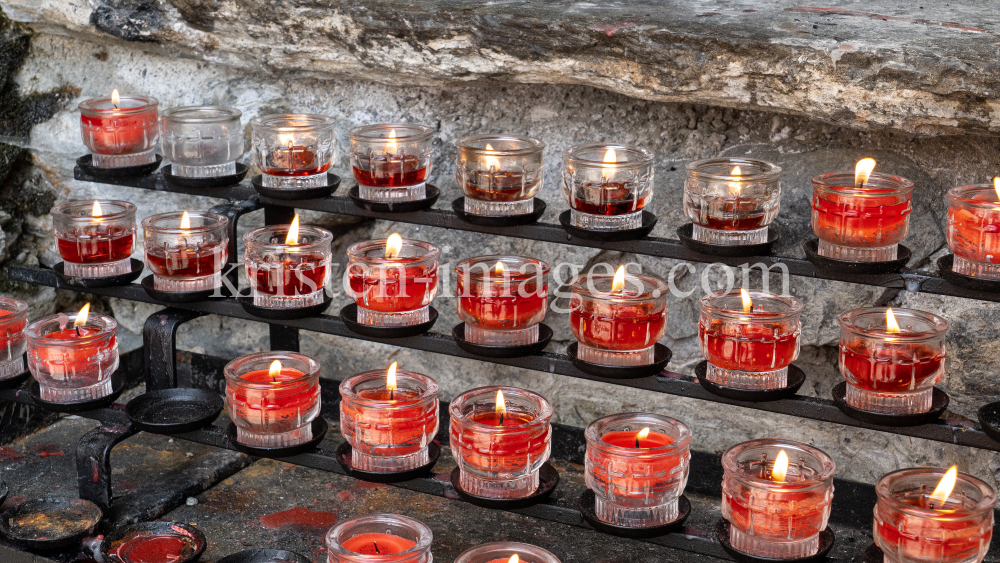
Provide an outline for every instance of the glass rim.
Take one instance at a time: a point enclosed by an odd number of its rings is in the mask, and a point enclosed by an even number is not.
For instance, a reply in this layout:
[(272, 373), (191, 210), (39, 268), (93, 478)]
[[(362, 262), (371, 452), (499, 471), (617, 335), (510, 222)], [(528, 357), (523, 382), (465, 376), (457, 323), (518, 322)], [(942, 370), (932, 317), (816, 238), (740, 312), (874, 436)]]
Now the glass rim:
[[(361, 397), (355, 392), (354, 387), (359, 384), (380, 377), (384, 379), (388, 370), (367, 370), (355, 374), (340, 383), (339, 388), (342, 397), (368, 406), (392, 407), (402, 401), (396, 401), (369, 399)], [(398, 382), (407, 378), (421, 383), (426, 387), (421, 396), (407, 401), (403, 404), (397, 405), (401, 408), (410, 408), (416, 403), (432, 400), (436, 400), (439, 392), (439, 387), (436, 381), (428, 376), (420, 373), (401, 369), (397, 369), (395, 373), (397, 380), (397, 390), (399, 387)]]
[[(354, 517), (337, 524), (328, 531), (325, 538), (328, 549), (336, 552), (338, 557), (342, 559), (355, 560), (359, 563), (366, 562), (393, 561), (407, 561), (431, 548), (433, 534), (429, 527), (416, 519), (401, 515), (395, 514), (378, 513)], [(411, 548), (396, 553), (383, 555), (363, 555), (343, 548), (342, 542), (348, 538), (341, 538), (342, 533), (351, 528), (369, 522), (375, 523), (390, 522), (413, 528), (417, 533), (418, 539)]]
[(119, 96), (119, 104), (124, 100), (129, 100), (138, 101), (141, 105), (130, 108), (101, 108), (96, 106), (103, 104), (113, 104), (111, 97), (91, 98), (79, 103), (78, 108), (82, 114), (99, 115), (106, 115), (110, 114), (121, 115), (131, 115), (153, 111), (157, 111), (159, 102), (156, 98), (150, 96), (134, 95)]
[[(630, 278), (640, 280), (645, 284), (649, 284), (654, 287), (647, 296), (614, 295), (612, 291), (606, 292), (592, 291), (587, 285), (598, 280), (609, 280), (613, 282), (614, 274), (592, 274), (580, 275), (570, 286), (572, 293), (578, 293), (584, 296), (608, 300), (633, 301), (666, 299), (670, 284), (657, 276), (650, 274), (635, 274), (626, 272), (625, 279), (627, 285)], [(659, 295), (654, 294), (659, 290)]]
[[(791, 488), (797, 490), (807, 489), (822, 485), (827, 481), (833, 478), (836, 472), (836, 463), (829, 455), (815, 447), (793, 440), (770, 438), (762, 438), (742, 442), (731, 447), (724, 453), (721, 459), (725, 474), (731, 474), (739, 478), (754, 484), (770, 488)], [(793, 449), (805, 452), (817, 459), (820, 463), (821, 469), (814, 478), (807, 479), (794, 483), (778, 483), (741, 472), (737, 466), (737, 456), (750, 448), (769, 446), (784, 449)], [(789, 454), (790, 460), (794, 458)]]
[[(689, 162), (685, 164), (685, 170), (696, 179), (701, 178), (729, 182), (752, 182), (771, 181), (779, 178), (782, 170), (780, 166), (764, 160), (733, 157), (713, 157)], [(736, 166), (742, 164), (764, 169), (762, 171), (736, 176), (729, 174), (720, 174), (699, 170), (699, 168), (712, 164), (729, 164)]]
[[(88, 344), (114, 335), (118, 324), (116, 320), (112, 317), (98, 313), (90, 312), (86, 322), (81, 326), (98, 329), (97, 333), (91, 335), (74, 338), (47, 338), (47, 333), (41, 333), (42, 328), (52, 323), (58, 328), (60, 319), (60, 314), (50, 315), (37, 320), (26, 326), (24, 333), (29, 340), (45, 346), (78, 346), (82, 344)], [(79, 313), (72, 314), (62, 314), (67, 317), (66, 327), (71, 327)]]
[[(383, 124), (373, 124), (354, 127), (348, 131), (348, 136), (351, 141), (374, 142), (390, 140), (389, 131), (396, 131), (396, 136), (392, 138), (398, 143), (403, 142), (418, 142), (431, 140), (435, 130), (425, 125), (401, 123), (387, 123)], [(378, 133), (385, 132), (385, 136), (366, 136), (365, 133)], [(405, 132), (400, 135), (400, 131)]]
[[(553, 415), (553, 408), (545, 397), (526, 389), (509, 386), (483, 386), (466, 391), (451, 401), (449, 407), (449, 411), (452, 421), (459, 424), (471, 426), (478, 431), (490, 433), (508, 433), (521, 431), (549, 424)], [(498, 426), (485, 424), (474, 421), (462, 412), (461, 407), (466, 403), (479, 396), (488, 395), (494, 400), (498, 390), (502, 391), (506, 398), (510, 396), (517, 396), (526, 397), (538, 403), (538, 414), (530, 421), (516, 425), (508, 426)]]
[[(286, 114), (272, 114), (254, 117), (250, 122), (252, 129), (260, 129), (273, 132), (300, 133), (328, 130), (332, 131), (334, 127), (334, 118), (323, 114), (305, 113), (290, 113)], [(299, 125), (286, 124), (292, 121), (302, 121), (311, 123)]]
[(50, 214), (58, 217), (62, 220), (77, 222), (90, 223), (95, 219), (94, 215), (71, 215), (68, 211), (76, 208), (92, 210), (94, 202), (102, 205), (102, 211), (104, 211), (104, 206), (118, 206), (123, 209), (117, 212), (98, 216), (96, 218), (105, 221), (112, 221), (121, 219), (134, 218), (137, 210), (137, 206), (129, 202), (121, 200), (101, 199), (92, 199), (88, 200), (73, 200), (57, 205), (50, 210)]
[(263, 242), (255, 239), (261, 235), (283, 233), (287, 235), (291, 224), (270, 225), (251, 230), (245, 233), (242, 238), (245, 246), (276, 251), (283, 251), (291, 248), (312, 250), (314, 247), (326, 244), (332, 255), (332, 247), (328, 246), (333, 242), (333, 236), (331, 232), (325, 229), (309, 225), (299, 225), (299, 232), (300, 238), (305, 232), (318, 236), (317, 240), (307, 243), (300, 243), (294, 244)]
[[(885, 183), (877, 187), (867, 188), (858, 188), (853, 183), (855, 176), (855, 171), (841, 171), (815, 175), (811, 180), (815, 189), (823, 189), (835, 192), (839, 194), (851, 195), (859, 197), (882, 197), (895, 194), (910, 194), (914, 187), (914, 182), (904, 177), (876, 172), (872, 172), (869, 177), (869, 181), (873, 179)], [(832, 183), (840, 178), (844, 178), (847, 182)]]
[(625, 169), (652, 166), (655, 155), (650, 150), (634, 145), (593, 143), (595, 144), (575, 145), (568, 148), (563, 153), (564, 165), (571, 164), (591, 168), (603, 168), (612, 164), (604, 161), (580, 157), (580, 153), (590, 150), (601, 150), (605, 152), (610, 149), (615, 149), (616, 155), (620, 152), (633, 153), (639, 156), (636, 160), (613, 163), (616, 169)]
[(702, 312), (739, 319), (767, 321), (780, 320), (800, 316), (804, 309), (804, 302), (793, 296), (788, 296), (773, 294), (759, 290), (746, 290), (751, 300), (772, 300), (781, 302), (790, 307), (789, 311), (781, 313), (767, 313), (766, 318), (762, 313), (748, 312), (725, 309), (715, 305), (715, 302), (728, 297), (740, 297), (741, 293), (738, 289), (730, 292), (714, 292), (704, 294), (699, 300)]
[(176, 227), (165, 227), (154, 225), (154, 222), (162, 220), (175, 219), (179, 221), (185, 211), (172, 211), (148, 216), (142, 220), (141, 225), (144, 231), (149, 231), (161, 234), (184, 234), (209, 232), (219, 229), (225, 229), (228, 225), (229, 221), (227, 217), (222, 215), (210, 212), (192, 211), (188, 211), (189, 218), (198, 217), (210, 219), (211, 223), (197, 227), (184, 228)]
[[(0, 310), (7, 311), (12, 316), (18, 316), (27, 313), (30, 307), (26, 302), (15, 298), (0, 296)], [(6, 314), (4, 317), (0, 317), (0, 323), (6, 322)], [(11, 308), (7, 308), (9, 304)]]
[[(543, 141), (529, 137), (513, 135), (498, 134), (494, 135), (477, 135), (465, 137), (456, 142), (456, 147), (461, 150), (484, 156), (517, 156), (528, 155), (541, 152), (546, 146)], [(501, 142), (512, 142), (523, 143), (527, 145), (521, 148), (513, 149), (487, 149), (471, 145), (479, 141), (486, 142), (490, 141)]]
[(935, 314), (915, 309), (905, 308), (892, 308), (894, 315), (902, 314), (915, 316), (932, 325), (930, 330), (918, 333), (898, 332), (889, 333), (886, 329), (873, 329), (863, 328), (857, 325), (855, 321), (864, 316), (878, 316), (884, 320), (888, 307), (868, 307), (851, 310), (842, 313), (837, 316), (838, 324), (844, 329), (864, 338), (877, 338), (884, 337), (893, 338), (897, 342), (920, 342), (942, 336), (946, 333), (949, 327), (948, 322), (943, 318)]
[(927, 509), (911, 505), (898, 499), (890, 493), (889, 482), (906, 476), (925, 474), (937, 476), (929, 485), (934, 486), (948, 470), (944, 468), (929, 466), (898, 469), (886, 474), (879, 478), (875, 486), (879, 504), (884, 503), (899, 511), (918, 516), (934, 517), (935, 520), (943, 520), (962, 519), (980, 512), (992, 511), (997, 501), (996, 492), (988, 483), (972, 475), (958, 471), (958, 481), (963, 481), (976, 487), (984, 494), (974, 507), (960, 509), (950, 514), (944, 514), (933, 509)]
[[(160, 114), (162, 118), (167, 118), (180, 123), (214, 123), (234, 120), (240, 120), (243, 111), (225, 106), (207, 105), (199, 105), (197, 106), (178, 106), (162, 110)], [(212, 117), (200, 117), (184, 116), (185, 113), (207, 112), (208, 111), (218, 112), (222, 114)]]
[[(488, 275), (480, 268), (473, 268), (473, 265), (480, 263), (486, 264), (491, 266), (498, 262), (506, 260), (515, 261), (522, 267), (533, 264), (539, 267), (535, 272), (521, 272), (520, 268), (516, 270), (505, 270), (509, 278), (518, 280), (529, 279), (540, 276), (544, 279), (550, 273), (550, 267), (546, 262), (536, 259), (526, 257), (510, 255), (489, 255), (467, 258), (457, 263), (454, 268), (455, 273), (463, 276), (467, 274), (469, 278), (478, 280), (485, 278), (494, 279), (492, 275)], [(497, 281), (503, 281), (501, 276)]]
[(961, 202), (974, 207), (1000, 210), (1000, 201), (996, 202), (990, 202), (973, 200), (968, 196), (974, 193), (986, 192), (999, 197), (993, 184), (974, 184), (972, 185), (957, 186), (949, 189), (946, 193), (947, 198), (950, 206), (952, 202)]
[(363, 262), (377, 264), (398, 264), (402, 266), (411, 265), (417, 262), (435, 260), (439, 257), (440, 251), (435, 245), (427, 242), (408, 239), (402, 239), (403, 247), (418, 248), (425, 252), (424, 256), (414, 257), (410, 257), (416, 259), (410, 262), (400, 262), (396, 259), (366, 256), (365, 253), (374, 249), (380, 248), (384, 249), (389, 239), (385, 239), (372, 239), (353, 244), (347, 250), (348, 257)]
[[(243, 355), (228, 362), (224, 367), (223, 371), (227, 384), (232, 383), (241, 387), (251, 389), (280, 389), (297, 386), (307, 382), (311, 379), (319, 379), (321, 368), (319, 362), (308, 356), (295, 352), (277, 350), (279, 351), (264, 351)], [(266, 362), (268, 359), (280, 361), (284, 358), (303, 361), (308, 367), (301, 377), (274, 383), (260, 382), (250, 382), (243, 380), (243, 374), (236, 374), (236, 364), (261, 360)]]
[[(639, 412), (626, 412), (610, 415), (596, 420), (587, 426), (585, 430), (585, 437), (589, 446), (593, 446), (605, 452), (639, 458), (647, 456), (671, 454), (679, 450), (689, 449), (692, 436), (690, 428), (684, 423), (676, 419), (655, 413)], [(603, 441), (602, 426), (615, 422), (630, 420), (642, 421), (644, 419), (651, 419), (664, 426), (671, 426), (676, 428), (681, 435), (669, 444), (652, 448), (632, 448), (610, 444)]]

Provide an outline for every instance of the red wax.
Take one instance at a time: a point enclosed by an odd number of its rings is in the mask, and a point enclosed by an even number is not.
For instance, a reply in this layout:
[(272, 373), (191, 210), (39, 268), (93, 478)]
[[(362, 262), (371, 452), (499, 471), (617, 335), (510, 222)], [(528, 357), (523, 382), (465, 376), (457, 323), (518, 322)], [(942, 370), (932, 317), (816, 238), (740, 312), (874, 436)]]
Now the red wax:
[[(240, 386), (228, 386), (226, 391), (230, 404), (239, 406), (240, 415), (252, 422), (258, 422), (278, 420), (294, 419), (311, 409), (319, 393), (318, 385), (308, 386), (279, 387), (275, 389), (247, 388)], [(290, 381), (303, 377), (303, 372), (292, 368), (282, 367), (279, 373), (272, 377), (268, 369), (251, 371), (241, 376), (241, 380), (251, 383), (278, 383)]]
[(535, 325), (543, 319), (547, 306), (547, 283), (539, 288), (537, 281), (538, 275), (521, 276), (510, 274), (505, 283), (503, 275), (491, 272), (490, 276), (483, 280), (469, 279), (466, 285), (466, 276), (459, 274), (457, 280), (457, 290), (459, 314), (466, 322), (478, 328), (489, 330), (509, 330), (525, 328)]
[[(936, 507), (940, 514), (940, 519), (929, 516), (921, 517), (896, 513), (882, 507), (881, 502), (876, 506), (875, 531), (888, 545), (897, 546), (908, 560), (939, 561), (943, 563), (965, 561), (976, 557), (981, 545), (989, 544), (992, 534), (992, 525), (982, 525), (974, 519), (949, 519), (948, 514), (962, 508), (962, 504), (950, 498), (944, 505)], [(916, 492), (897, 498), (907, 504), (927, 509), (931, 508), (926, 495)]]
[(754, 201), (731, 198), (708, 197), (706, 200), (711, 212), (704, 214), (703, 227), (716, 230), (729, 230), (744, 231), (758, 229), (765, 226), (765, 214)]
[(579, 342), (593, 348), (624, 351), (639, 350), (652, 346), (663, 336), (665, 330), (666, 308), (656, 311), (656, 305), (649, 303), (622, 303), (607, 305), (601, 305), (584, 300), (580, 307), (571, 310), (570, 315), (571, 328)]
[(737, 484), (732, 485), (738, 490), (733, 494), (724, 493), (724, 500), (729, 510), (728, 518), (733, 526), (741, 530), (754, 530), (755, 534), (768, 538), (806, 538), (821, 532), (825, 526), (824, 519), (828, 502), (824, 488), (815, 489), (811, 492), (797, 491), (803, 486), (791, 481), (773, 490), (763, 492), (759, 489), (748, 489)]
[(673, 443), (674, 439), (668, 435), (660, 432), (651, 432), (645, 437), (637, 441), (638, 431), (617, 431), (604, 434), (601, 438), (604, 443), (630, 450), (628, 454), (614, 453), (607, 452), (598, 447), (588, 447), (588, 467), (592, 469), (594, 482), (618, 498), (647, 498), (651, 491), (662, 491), (671, 480), (678, 478), (679, 467), (686, 457), (685, 452), (679, 451), (670, 455), (643, 455), (648, 449), (662, 447)]
[(599, 201), (586, 200), (582, 195), (572, 198), (571, 206), (578, 211), (593, 215), (604, 215), (609, 216), (633, 213), (642, 210), (648, 197), (636, 198), (635, 193), (625, 182), (608, 182), (599, 184), (585, 183), (583, 187), (583, 193), (588, 193), (597, 190), (600, 195)]
[(957, 208), (953, 206), (949, 206), (948, 223), (949, 242), (952, 251), (958, 256), (977, 262), (1000, 263), (1000, 202), (995, 210), (967, 209)]
[[(63, 372), (72, 376), (92, 371), (93, 363), (91, 359), (105, 352), (116, 344), (116, 340), (113, 334), (107, 342), (101, 339), (96, 341), (77, 345), (56, 347), (42, 346), (37, 347), (34, 353), (40, 361), (60, 362)], [(79, 331), (75, 328), (60, 330), (44, 335), (48, 339), (78, 339), (98, 334), (100, 330), (92, 327), (80, 326)]]
[(404, 155), (402, 156), (385, 154), (370, 159), (371, 170), (364, 170), (352, 165), (354, 177), (361, 185), (384, 188), (412, 186), (425, 181), (427, 173), (427, 166), (420, 166), (420, 161), (416, 155)]
[(617, 432), (610, 432), (602, 436), (602, 441), (611, 445), (620, 447), (645, 449), (646, 448), (655, 448), (665, 446), (675, 442), (672, 438), (665, 434), (657, 432), (651, 432), (644, 438), (638, 440), (638, 447), (636, 444), (638, 431), (619, 431)]
[(364, 442), (368, 444), (382, 444), (384, 447), (374, 447), (363, 452), (370, 455), (405, 455), (417, 452), (421, 449), (422, 437), (433, 432), (438, 422), (436, 409), (417, 405), (410, 408), (398, 408), (417, 402), (423, 395), (415, 389), (407, 389), (397, 388), (391, 392), (385, 388), (358, 390), (357, 395), (364, 400), (381, 402), (394, 409), (380, 408), (376, 406), (362, 406), (354, 401), (343, 401), (343, 413), (346, 418), (355, 421), (358, 427), (356, 431), (364, 434)]
[(930, 378), (936, 377), (944, 367), (945, 353), (943, 349), (937, 350), (925, 346), (911, 345), (908, 350), (899, 346), (887, 345), (876, 349), (874, 359), (870, 358), (870, 350), (861, 339), (840, 342), (840, 362), (857, 380), (851, 383), (863, 389), (894, 393), (911, 391), (921, 387), (921, 383)]
[(491, 177), (488, 172), (480, 171), (475, 171), (472, 176), (471, 181), (466, 183), (465, 194), (474, 199), (493, 201), (516, 201), (526, 199), (527, 195), (532, 193), (540, 181), (539, 179), (522, 184), (523, 176), (521, 172), (503, 170), (495, 173)]
[[(859, 247), (886, 246), (897, 243), (905, 233), (906, 221), (911, 209), (909, 200), (900, 202), (898, 196), (872, 197), (862, 197), (832, 193), (823, 195), (814, 194), (812, 201), (814, 230), (821, 239), (835, 245)], [(866, 190), (871, 194), (886, 190)]]
[(153, 536), (139, 535), (122, 544), (111, 553), (126, 563), (176, 563), (182, 561), (193, 554), (194, 549), (190, 541), (182, 537), (170, 535)]
[[(536, 432), (524, 432), (499, 435), (485, 432), (478, 432), (469, 426), (461, 426), (453, 424), (451, 439), (454, 444), (460, 443), (470, 448), (464, 457), (466, 463), (484, 470), (510, 473), (521, 472), (529, 465), (529, 460), (537, 460), (545, 452), (549, 430), (548, 424), (541, 428)], [(503, 416), (490, 411), (470, 415), (470, 420), (483, 425), (498, 427), (511, 427), (526, 424), (534, 420), (532, 416), (524, 413), (508, 412)]]
[(83, 126), (81, 130), (86, 142), (88, 134), (93, 140), (93, 150), (99, 154), (106, 155), (120, 155), (140, 153), (152, 148), (150, 141), (155, 135), (158, 122), (158, 113), (154, 111), (146, 111), (129, 115), (116, 115), (110, 112), (105, 115), (91, 117), (86, 115), (81, 116)]
[(723, 369), (740, 370), (754, 372), (776, 370), (788, 366), (794, 358), (797, 347), (797, 337), (794, 333), (797, 323), (772, 323), (762, 319), (754, 324), (729, 323), (719, 319), (713, 319), (707, 327), (703, 320), (699, 320), (699, 336), (705, 357), (712, 364)]
[(146, 257), (149, 268), (154, 274), (164, 277), (199, 277), (213, 274), (221, 270), (224, 266), (226, 249), (220, 244), (195, 244), (197, 245), (179, 246), (165, 248), (159, 247), (146, 248)]
[(399, 553), (410, 549), (416, 545), (414, 541), (394, 535), (383, 533), (367, 533), (351, 537), (342, 542), (342, 547), (346, 550), (365, 555), (383, 555)]
[(327, 267), (323, 263), (323, 256), (316, 254), (304, 254), (290, 253), (279, 262), (262, 262), (257, 264), (253, 279), (257, 291), (270, 295), (293, 296), (311, 294), (322, 289)]
[(268, 175), (290, 177), (314, 175), (327, 171), (330, 165), (329, 161), (321, 165), (317, 160), (315, 152), (305, 147), (294, 146), (289, 148), (276, 148), (268, 156), (262, 171)]
[(12, 317), (12, 313), (8, 311), (0, 311), (0, 350), (6, 351), (11, 345), (11, 340), (22, 333), (26, 325), (26, 318), (22, 318), (18, 320), (7, 319), (7, 317)]
[(413, 265), (409, 266), (405, 264), (421, 261), (421, 257), (392, 259), (402, 267), (381, 266), (368, 268), (367, 276), (362, 267), (353, 268), (348, 272), (349, 283), (355, 302), (366, 309), (381, 312), (402, 312), (415, 310), (429, 304), (439, 281), (436, 265)]
[(61, 233), (73, 237), (69, 238), (56, 237), (57, 247), (59, 254), (66, 262), (84, 264), (96, 264), (120, 261), (129, 258), (132, 254), (134, 242), (134, 233), (129, 229), (116, 226), (101, 226), (95, 225), (73, 230), (68, 233)]

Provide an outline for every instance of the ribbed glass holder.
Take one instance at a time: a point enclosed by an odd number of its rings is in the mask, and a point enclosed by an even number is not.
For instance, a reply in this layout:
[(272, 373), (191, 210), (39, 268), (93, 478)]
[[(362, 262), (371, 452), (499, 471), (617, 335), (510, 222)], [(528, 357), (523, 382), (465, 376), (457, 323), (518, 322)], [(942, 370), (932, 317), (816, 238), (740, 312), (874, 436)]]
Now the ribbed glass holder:
[(368, 201), (392, 203), (393, 202), (403, 202), (416, 201), (426, 199), (426, 183), (422, 183), (411, 186), (395, 187), (390, 188), (369, 186), (359, 184), (359, 197), (364, 200)]
[(869, 412), (887, 414), (914, 414), (925, 413), (931, 410), (933, 403), (933, 387), (913, 393), (889, 393), (863, 389), (847, 383), (845, 402), (852, 407)]
[(424, 323), (430, 321), (429, 306), (425, 306), (421, 308), (411, 311), (399, 312), (382, 312), (365, 309), (359, 306), (357, 316), (357, 323), (370, 326), (383, 326), (387, 327), (398, 326), (409, 326)]
[(473, 199), (467, 196), (464, 198), (464, 212), (476, 215), (499, 216), (523, 215), (534, 212), (534, 198), (530, 199), (514, 201), (490, 201)]
[(8, 361), (0, 362), (0, 381), (23, 373), (26, 369), (23, 353)]
[(784, 542), (774, 542), (766, 541), (738, 530), (735, 526), (730, 526), (730, 543), (736, 550), (758, 557), (776, 559), (799, 559), (814, 555), (819, 551), (820, 538), (819, 534), (799, 540)]
[(472, 327), (466, 324), (464, 337), (467, 342), (474, 344), (496, 346), (516, 346), (537, 343), (539, 338), (539, 327), (537, 324), (531, 327), (524, 329), (497, 331), (499, 330), (489, 330)]
[(155, 149), (151, 149), (139, 153), (112, 155), (104, 155), (96, 153), (92, 153), (92, 164), (97, 167), (104, 168), (118, 168), (145, 165), (156, 161)]
[(697, 224), (693, 224), (692, 238), (697, 241), (709, 244), (726, 245), (753, 245), (766, 243), (768, 238), (768, 227), (745, 231), (710, 229)]
[(642, 211), (633, 213), (620, 215), (596, 215), (584, 213), (575, 210), (571, 210), (571, 223), (578, 228), (597, 231), (616, 231), (637, 229), (642, 226)]
[(833, 259), (848, 261), (863, 262), (879, 262), (895, 260), (897, 258), (898, 244), (881, 247), (870, 247), (866, 248), (843, 246), (837, 245), (821, 240), (818, 245), (818, 255)]
[(493, 499), (515, 499), (528, 497), (536, 491), (540, 482), (539, 471), (537, 470), (527, 475), (510, 480), (492, 480), (482, 479), (460, 468), (460, 484), (463, 490), (472, 495)]
[(305, 295), (297, 295), (287, 296), (271, 295), (257, 291), (257, 289), (253, 289), (254, 306), (276, 309), (284, 309), (308, 307), (321, 304), (324, 300), (324, 289)]
[(412, 470), (430, 464), (429, 448), (425, 447), (411, 454), (396, 456), (374, 456), (363, 453), (356, 449), (352, 449), (352, 467), (357, 470), (376, 473), (397, 473)]
[(248, 430), (241, 427), (237, 427), (237, 441), (241, 444), (253, 447), (285, 447), (298, 445), (310, 441), (313, 437), (311, 423), (291, 431), (282, 433), (259, 433)]
[(1000, 279), (1000, 264), (996, 264), (983, 262), (977, 262), (955, 255), (952, 268), (955, 273), (967, 276), (988, 279)]
[(580, 360), (593, 364), (611, 366), (639, 366), (652, 364), (655, 360), (655, 353), (654, 346), (634, 351), (619, 351), (607, 350), (595, 348), (578, 343), (577, 356)]
[(127, 274), (131, 272), (131, 258), (127, 258), (119, 261), (96, 264), (88, 264), (64, 262), (64, 274), (68, 277), (93, 278), (101, 278)]
[(154, 290), (177, 293), (213, 290), (214, 289), (222, 286), (222, 277), (221, 272), (217, 272), (211, 275), (199, 278), (189, 279), (182, 279), (159, 276), (154, 274), (153, 280)]
[(595, 514), (600, 521), (617, 526), (634, 528), (653, 527), (664, 525), (678, 519), (678, 498), (672, 498), (666, 503), (658, 506), (646, 507), (623, 506), (610, 503), (600, 496), (596, 496), (595, 509)]
[(212, 178), (232, 175), (236, 175), (236, 162), (233, 161), (216, 165), (195, 166), (191, 165), (172, 164), (172, 174), (180, 177), (199, 178)]
[(305, 189), (326, 186), (328, 182), (327, 173), (323, 172), (321, 173), (302, 176), (286, 176), (272, 175), (265, 173), (262, 174), (262, 185), (267, 188), (284, 189)]
[(68, 388), (41, 386), (39, 387), (41, 399), (48, 402), (59, 403), (76, 403), (99, 399), (107, 396), (111, 394), (113, 390), (112, 383), (110, 376), (118, 366), (117, 358), (112, 367), (104, 372), (103, 380), (93, 385), (86, 387)]
[(783, 388), (787, 386), (787, 376), (788, 370), (787, 366), (777, 370), (755, 372), (727, 369), (708, 363), (706, 374), (707, 380), (718, 385), (732, 388), (750, 390), (767, 390)]

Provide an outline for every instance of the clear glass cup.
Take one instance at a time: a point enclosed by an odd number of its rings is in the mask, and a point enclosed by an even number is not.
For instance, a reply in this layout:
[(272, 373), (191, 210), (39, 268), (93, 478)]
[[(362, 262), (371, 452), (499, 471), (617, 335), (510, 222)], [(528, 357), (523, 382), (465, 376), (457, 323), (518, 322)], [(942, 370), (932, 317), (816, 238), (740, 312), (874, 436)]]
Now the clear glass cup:
[(454, 563), (507, 563), (513, 555), (518, 555), (520, 561), (527, 563), (561, 563), (560, 559), (550, 552), (534, 545), (516, 542), (493, 542), (479, 545), (463, 552), (456, 558)]
[(25, 370), (24, 356), (26, 349), (26, 340), (24, 332), (27, 324), (28, 305), (24, 302), (13, 298), (0, 297), (0, 381), (22, 374)]
[(134, 249), (136, 229), (136, 206), (127, 202), (115, 200), (75, 200), (57, 206), (51, 209), (56, 247), (64, 262), (64, 274), (71, 277), (90, 278), (101, 278), (131, 273), (131, 255)]
[(433, 537), (431, 530), (424, 524), (409, 517), (393, 514), (374, 514), (349, 519), (333, 527), (325, 536), (329, 563), (433, 563), (431, 548)]
[(471, 343), (495, 346), (515, 346), (539, 342), (539, 323), (544, 320), (548, 305), (548, 277), (549, 267), (546, 263), (529, 258), (497, 255), (469, 258), (456, 265), (456, 292), (459, 318), (465, 323), (464, 338)]
[[(189, 212), (175, 211), (146, 217), (143, 221), (145, 261), (153, 276), (153, 285), (156, 290), (170, 292), (190, 292), (211, 290), (222, 286), (222, 271), (228, 260), (228, 217), (208, 212)], [(190, 227), (181, 227), (185, 213), (189, 220)]]
[(653, 156), (651, 152), (635, 146), (594, 144), (569, 147), (563, 154), (562, 189), (571, 209), (571, 223), (578, 228), (600, 231), (615, 231), (636, 229), (642, 226), (641, 212), (651, 199), (653, 191)]
[(264, 187), (279, 189), (303, 189), (326, 186), (328, 182), (327, 172), (335, 155), (336, 143), (333, 117), (316, 114), (277, 114), (257, 117), (251, 120), (252, 136), (252, 153), (254, 162), (262, 171), (261, 183)]
[(426, 242), (403, 240), (399, 253), (389, 258), (385, 257), (388, 239), (377, 239), (352, 245), (347, 252), (349, 259), (346, 276), (348, 294), (358, 306), (358, 322), (370, 326), (406, 326), (428, 322), (430, 317), (429, 306), (438, 291), (438, 248)]
[(155, 148), (158, 141), (158, 102), (155, 98), (146, 96), (122, 96), (116, 104), (111, 97), (90, 99), (80, 103), (78, 108), (81, 112), (81, 131), (83, 142), (92, 153), (92, 164), (97, 167), (106, 168), (115, 168), (137, 166), (156, 162)]
[(353, 128), (348, 133), (351, 145), (350, 159), (354, 178), (358, 182), (360, 199), (378, 202), (397, 202), (421, 200), (426, 198), (426, 182), (431, 173), (433, 161), (433, 129), (425, 126), (396, 123), (370, 125)]
[(325, 290), (331, 271), (333, 234), (324, 229), (310, 226), (297, 226), (297, 236), (294, 244), (288, 242), (291, 225), (275, 225), (259, 228), (244, 234), (244, 263), (255, 306), (280, 309), (305, 307), (321, 304), (325, 298)]
[(947, 193), (948, 204), (947, 243), (954, 254), (953, 271), (962, 275), (995, 280), (1000, 278), (1000, 197), (994, 185), (972, 185), (952, 188)]
[(739, 158), (711, 158), (691, 162), (686, 165), (687, 177), (684, 188), (683, 206), (685, 214), (693, 223), (692, 239), (705, 243), (724, 245), (749, 245), (765, 243), (768, 237), (768, 226), (777, 217), (780, 207), (780, 180), (781, 168), (771, 163), (759, 160)]
[(78, 314), (59, 313), (35, 321), (25, 328), (28, 351), (28, 368), (39, 384), (40, 396), (45, 401), (57, 403), (79, 403), (106, 397), (113, 392), (111, 376), (119, 365), (119, 354), (115, 331), (118, 323), (112, 317), (91, 313), (81, 318)]
[(236, 161), (244, 154), (244, 136), (240, 121), (242, 114), (241, 110), (219, 106), (183, 106), (166, 109), (161, 114), (161, 145), (164, 157), (171, 161), (171, 173), (176, 176), (195, 178), (213, 178), (236, 174)]
[(506, 135), (482, 135), (463, 138), (457, 143), (456, 182), (463, 191), (465, 212), (476, 215), (499, 216), (531, 214), (534, 210), (534, 198), (542, 187), (544, 173), (542, 152), (545, 146), (543, 142), (532, 138)]

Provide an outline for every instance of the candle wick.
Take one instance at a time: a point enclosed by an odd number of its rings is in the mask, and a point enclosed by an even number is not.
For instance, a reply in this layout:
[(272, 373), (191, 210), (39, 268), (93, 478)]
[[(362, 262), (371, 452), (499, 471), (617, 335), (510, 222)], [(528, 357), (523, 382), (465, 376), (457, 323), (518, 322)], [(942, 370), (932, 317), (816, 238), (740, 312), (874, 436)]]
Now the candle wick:
[(78, 337), (81, 337), (82, 335), (80, 332), (80, 328), (81, 327), (78, 326), (74, 327)]
[(377, 542), (373, 540), (373, 543), (376, 554), (380, 554), (380, 551), (377, 545)]
[(504, 422), (504, 414), (502, 411), (500, 414), (500, 421), (499, 426), (503, 426)]
[(635, 447), (636, 449), (640, 449), (641, 446), (640, 445), (638, 437), (636, 437), (635, 440)]
[(394, 389), (390, 389), (390, 400), (394, 400)]

